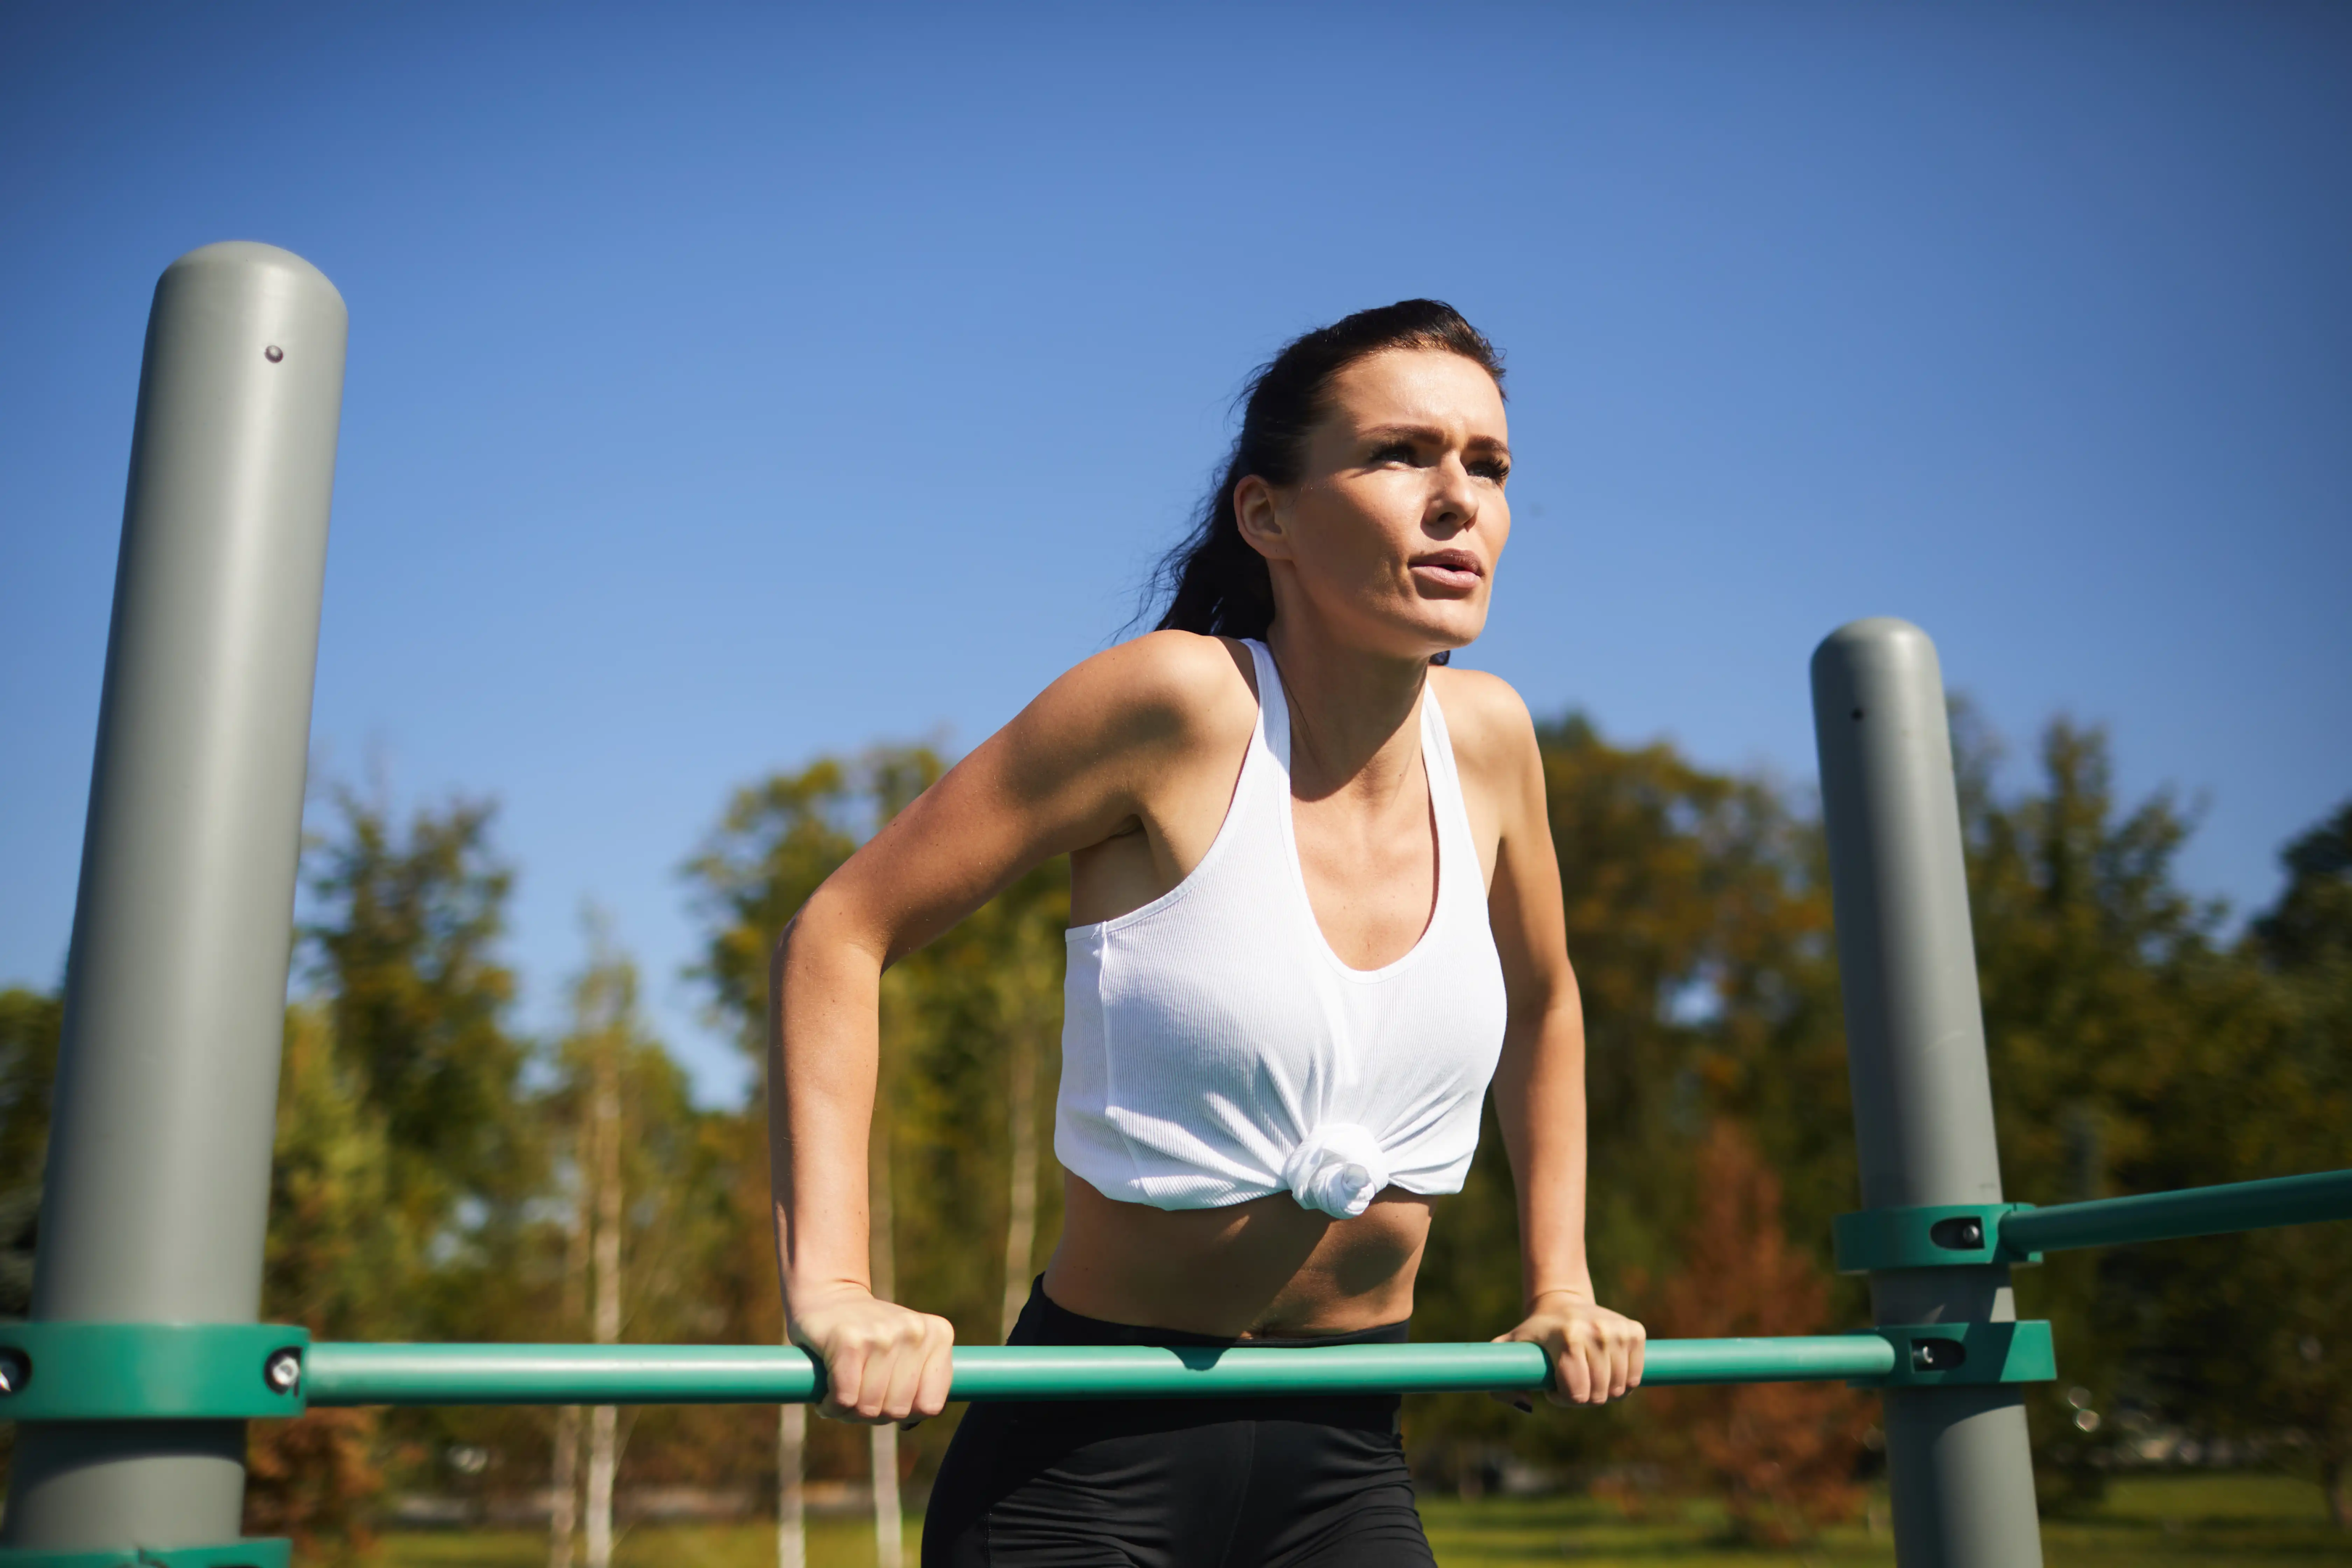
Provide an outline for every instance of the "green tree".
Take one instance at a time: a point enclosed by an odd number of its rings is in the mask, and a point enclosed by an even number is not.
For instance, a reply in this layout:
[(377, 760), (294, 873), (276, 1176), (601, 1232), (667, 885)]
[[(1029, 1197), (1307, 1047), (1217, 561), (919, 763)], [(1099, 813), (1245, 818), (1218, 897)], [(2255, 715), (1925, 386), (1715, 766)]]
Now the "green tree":
[(389, 1152), (392, 1208), (416, 1241), (446, 1246), (453, 1232), (478, 1229), (486, 1212), (514, 1206), (537, 1173), (515, 1107), (526, 1047), (504, 1026), (515, 988), (513, 974), (496, 956), (513, 876), (491, 847), (492, 805), (461, 799), (414, 813), (403, 831), (388, 808), (345, 789), (335, 794), (340, 829), (314, 856), (310, 881), (317, 914), (303, 931), (312, 976), (326, 996), (338, 1052), (364, 1103), (382, 1119)]
[[(382, 1120), (363, 1103), (336, 1051), (327, 1008), (299, 1003), (287, 1011), (275, 1134), (270, 1215), (265, 1251), (262, 1312), (266, 1321), (299, 1323), (320, 1340), (398, 1339), (407, 1328), (397, 1283), (415, 1279), (418, 1264), (401, 1228), (386, 1224), (391, 1163)], [(364, 1551), (373, 1538), (368, 1525), (384, 1480), (374, 1456), (379, 1423), (373, 1411), (320, 1409), (292, 1421), (256, 1423), (249, 1433), (247, 1526), (253, 1532), (293, 1535), (306, 1557), (348, 1558)]]
[(710, 990), (715, 1016), (733, 1030), (742, 1050), (763, 1072), (770, 961), (775, 941), (807, 898), (853, 853), (866, 829), (866, 805), (846, 764), (827, 757), (795, 773), (778, 773), (734, 791), (717, 826), (684, 868), (706, 931), (702, 959), (692, 973)]
[[(353, 1136), (381, 1142), (381, 1195), (370, 1244), (390, 1273), (368, 1282), (382, 1337), (439, 1342), (535, 1338), (561, 1268), (535, 1205), (549, 1181), (542, 1124), (521, 1081), (529, 1044), (507, 1026), (515, 979), (498, 954), (513, 876), (494, 847), (490, 805), (460, 798), (395, 819), (390, 807), (344, 789), (332, 795), (333, 824), (308, 855), (309, 919), (300, 931), (300, 967), (324, 1018), (333, 1071), (314, 1076), (323, 1097), (345, 1096), (354, 1109)], [(391, 1412), (381, 1420), (376, 1455), (400, 1484), (497, 1489), (520, 1454), (544, 1455), (534, 1411), (457, 1409)], [(493, 1462), (478, 1475), (442, 1468), (448, 1454), (479, 1447)], [(288, 1255), (284, 1272), (331, 1282), (335, 1271)], [(332, 1127), (319, 1131), (331, 1158)]]
[[(1958, 739), (1973, 919), (2005, 1188), (2013, 1196), (2048, 1203), (2213, 1181), (2189, 1155), (2195, 1134), (2179, 1113), (2200, 1085), (2218, 1081), (2262, 1028), (2260, 997), (2215, 942), (2222, 910), (2179, 888), (2174, 863), (2192, 826), (2168, 792), (2126, 806), (2117, 800), (2105, 732), (2061, 719), (2046, 728), (2038, 749), (2036, 787), (2006, 796), (1993, 787), (2000, 748), (1963, 713)], [(2149, 1357), (2154, 1304), (2176, 1285), (2182, 1255), (2175, 1248), (2127, 1248), (2060, 1253), (2016, 1276), (2020, 1315), (2052, 1320), (2063, 1378), (2027, 1396), (2045, 1506), (2064, 1509), (2101, 1493), (2123, 1428), (2113, 1417), (2121, 1406), (2165, 1404), (2165, 1373)], [(2085, 1389), (2104, 1416), (2089, 1430), (2066, 1395)]]
[(0, 1317), (23, 1317), (29, 1306), (39, 1205), (63, 1009), (61, 996), (20, 987), (0, 989)]
[[(2286, 1028), (2269, 1084), (2280, 1121), (2259, 1163), (2312, 1172), (2352, 1165), (2352, 801), (2286, 847), (2287, 891), (2253, 929), (2250, 952), (2276, 978), (2286, 1003)], [(2341, 1224), (2251, 1236), (2239, 1272), (2239, 1331), (2263, 1349), (2260, 1402), (2294, 1439), (2328, 1500), (2328, 1514), (2340, 1531), (2352, 1531), (2352, 1244)]]
[(422, 1266), (409, 1236), (385, 1223), (391, 1194), (391, 1152), (383, 1120), (357, 1091), (351, 1068), (338, 1054), (328, 1007), (307, 1001), (288, 1009), (279, 1083), (264, 1280), (265, 1313), (273, 1321), (300, 1323), (320, 1339), (362, 1340), (397, 1337), (405, 1327), (406, 1307), (387, 1283), (415, 1277)]
[[(0, 1318), (22, 1318), (29, 1310), (51, 1100), (62, 1022), (61, 996), (13, 985), (0, 990)], [(0, 1476), (4, 1476), (13, 1454), (14, 1426), (0, 1431)]]
[[(2237, 999), (2221, 1049), (2173, 1095), (2166, 1131), (2176, 1154), (2177, 1184), (2255, 1178), (2352, 1166), (2352, 802), (2294, 841), (2284, 856), (2289, 881), (2278, 903), (2253, 922), (2235, 954)], [(2352, 1530), (2352, 1249), (2342, 1225), (2292, 1227), (2146, 1249), (2167, 1256), (2164, 1274), (2144, 1266), (2147, 1310), (2155, 1320), (2146, 1338), (2161, 1397), (2173, 1411), (2207, 1431), (2276, 1446), (2280, 1458), (2320, 1484), (2337, 1528)]]

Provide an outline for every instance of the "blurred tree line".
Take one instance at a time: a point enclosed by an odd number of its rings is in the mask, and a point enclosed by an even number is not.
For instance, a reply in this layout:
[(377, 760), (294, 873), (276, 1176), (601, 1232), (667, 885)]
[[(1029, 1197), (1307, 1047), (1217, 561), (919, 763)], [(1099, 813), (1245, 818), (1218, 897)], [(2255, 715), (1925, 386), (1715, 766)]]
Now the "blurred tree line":
[[(703, 1108), (635, 1012), (634, 969), (593, 929), (562, 1038), (530, 1040), (511, 1021), (514, 978), (497, 955), (513, 874), (496, 850), (491, 807), (462, 798), (407, 815), (346, 791), (310, 857), (296, 1002), (287, 1017), (265, 1311), (324, 1338), (773, 1342), (780, 1334), (759, 1081), (742, 1107)], [(1604, 1295), (1665, 1336), (1804, 1332), (1866, 1322), (1862, 1284), (1830, 1272), (1830, 1216), (1857, 1204), (1823, 842), (1810, 798), (1767, 777), (1706, 771), (1666, 745), (1619, 747), (1574, 717), (1541, 731), (1549, 805), (1590, 1034), (1592, 1256)], [(1998, 742), (1960, 708), (1955, 742), (2005, 1179), (2011, 1194), (2045, 1202), (2339, 1167), (2352, 1156), (2352, 802), (2290, 847), (2285, 893), (2237, 935), (2174, 877), (2189, 817), (2171, 795), (2119, 801), (2103, 732), (2061, 721), (2042, 734), (2027, 785), (2004, 789)], [(950, 1317), (965, 1342), (996, 1342), (1057, 1234), (1061, 1178), (1050, 1157), (1067, 870), (1043, 867), (886, 977), (875, 1172), (877, 1268), (901, 1299)], [(2063, 1379), (2028, 1396), (2048, 1507), (2094, 1498), (2124, 1447), (2160, 1428), (2242, 1443), (2323, 1483), (2345, 1524), (2352, 1429), (2352, 1247), (2323, 1226), (2054, 1258), (2018, 1276), (2020, 1313), (2055, 1321)], [(703, 1486), (769, 1499), (790, 1475), (922, 1483), (940, 1458), (952, 1419), (905, 1435), (715, 1406), (623, 1413), (603, 1426), (566, 1410), (328, 1412), (254, 1428), (253, 1525), (357, 1549), (387, 1489), (513, 1500), (561, 1487), (598, 1561), (580, 1500), (604, 1487)], [(1408, 1405), (1410, 1450), (1428, 1483), (1475, 1491), (1516, 1462), (1584, 1476), (1639, 1509), (1663, 1489), (1719, 1495), (1749, 1537), (1790, 1540), (1856, 1506), (1875, 1430), (1870, 1395), (1811, 1386), (1654, 1392), (1599, 1413), (1521, 1415), (1479, 1396), (1426, 1396)], [(867, 836), (940, 773), (941, 758), (898, 745), (762, 779), (737, 791), (683, 870), (706, 938), (697, 974), (719, 1019), (760, 1064), (770, 947), (800, 902)], [(1442, 1200), (1416, 1301), (1417, 1338), (1486, 1339), (1517, 1319), (1515, 1216), (1499, 1137), (1487, 1136), (1463, 1194)], [(24, 1310), (60, 1005), (50, 994), (0, 993), (0, 1310)]]

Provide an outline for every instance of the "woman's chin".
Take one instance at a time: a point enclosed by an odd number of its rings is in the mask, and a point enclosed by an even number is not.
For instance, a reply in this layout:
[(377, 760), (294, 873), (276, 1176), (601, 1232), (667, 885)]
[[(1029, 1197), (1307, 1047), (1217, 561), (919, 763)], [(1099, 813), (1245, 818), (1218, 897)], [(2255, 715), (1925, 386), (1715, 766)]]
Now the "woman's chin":
[(1476, 615), (1429, 618), (1416, 628), (1425, 656), (1442, 652), (1452, 652), (1469, 646), (1482, 634), (1486, 618), (1482, 605)]
[[(1351, 650), (1388, 659), (1424, 661), (1436, 655), (1467, 647), (1482, 635), (1486, 618), (1485, 604), (1412, 599), (1401, 604), (1392, 600), (1384, 605), (1357, 605), (1318, 616), (1310, 610), (1290, 632), (1323, 637)], [(1320, 626), (1319, 634), (1307, 628)]]

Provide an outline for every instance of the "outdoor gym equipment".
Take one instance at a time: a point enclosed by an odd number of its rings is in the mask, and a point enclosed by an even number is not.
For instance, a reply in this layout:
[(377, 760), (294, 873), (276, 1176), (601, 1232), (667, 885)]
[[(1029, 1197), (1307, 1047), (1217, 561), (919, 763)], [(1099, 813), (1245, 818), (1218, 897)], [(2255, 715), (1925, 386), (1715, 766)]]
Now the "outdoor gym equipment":
[[(257, 1323), (283, 1005), (347, 315), (332, 284), (289, 252), (238, 241), (192, 251), (162, 275), (147, 334), (67, 995), (31, 1321), (0, 1325), (0, 1417), (20, 1423), (0, 1551), (0, 1568), (284, 1568), (287, 1542), (239, 1539), (246, 1419), (297, 1415), (311, 1405), (781, 1403), (814, 1398), (820, 1373), (803, 1351), (781, 1346), (312, 1344), (301, 1329)], [(1873, 618), (1840, 628), (1813, 655), (1812, 685), (1864, 1205), (1835, 1226), (1840, 1268), (1869, 1274), (1875, 1322), (1870, 1331), (1791, 1338), (1652, 1342), (1646, 1380), (1654, 1384), (1842, 1378), (1884, 1391), (1897, 1554), (1905, 1568), (2021, 1568), (2042, 1561), (2021, 1384), (2055, 1376), (2048, 1324), (2016, 1321), (2008, 1271), (2048, 1251), (2352, 1217), (2352, 1170), (2041, 1208), (2002, 1200), (1940, 668), (1929, 638), (1903, 621)], [(1547, 1367), (1535, 1346), (1478, 1343), (1289, 1349), (965, 1347), (955, 1352), (955, 1398), (1055, 1399), (1542, 1387)]]

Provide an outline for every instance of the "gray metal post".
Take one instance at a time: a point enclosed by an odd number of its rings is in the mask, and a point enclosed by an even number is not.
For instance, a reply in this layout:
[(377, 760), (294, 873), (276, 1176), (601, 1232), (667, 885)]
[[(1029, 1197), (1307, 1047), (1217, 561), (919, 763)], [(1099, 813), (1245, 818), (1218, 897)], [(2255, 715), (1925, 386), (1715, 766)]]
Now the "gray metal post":
[[(251, 1322), (258, 1307), (287, 969), (347, 318), (340, 293), (314, 267), (277, 247), (236, 241), (198, 248), (170, 266), (157, 285), (145, 346), (71, 954), (31, 1314), (37, 1320)], [(245, 1468), (242, 1423), (33, 1425), (21, 1431), (5, 1521), (7, 1547), (54, 1551), (226, 1545), (238, 1537)]]
[[(1874, 617), (1839, 628), (1813, 654), (1811, 678), (1825, 821), (1828, 834), (1863, 1205), (1876, 1207), (2001, 1201), (2000, 1184), (1946, 705), (1937, 651), (1926, 634), (1903, 620)], [(1904, 1568), (2030, 1568), (2042, 1561), (2022, 1392), (1996, 1386), (1892, 1389), (1884, 1395), (1897, 1557)], [(1870, 1276), (1875, 1321), (1885, 1323), (2015, 1320), (2007, 1268), (1993, 1267), (1878, 1271)]]

